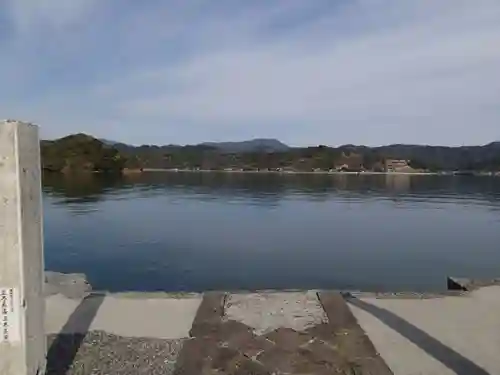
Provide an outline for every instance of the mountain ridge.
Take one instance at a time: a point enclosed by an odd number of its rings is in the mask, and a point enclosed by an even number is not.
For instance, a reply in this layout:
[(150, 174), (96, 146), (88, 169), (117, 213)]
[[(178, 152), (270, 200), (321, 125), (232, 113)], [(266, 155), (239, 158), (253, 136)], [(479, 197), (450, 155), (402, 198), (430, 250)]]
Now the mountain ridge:
[(203, 142), (198, 145), (212, 147), (224, 152), (253, 152), (257, 151), (266, 152), (280, 152), (289, 150), (291, 148), (289, 146), (278, 140), (273, 138), (255, 138), (250, 140), (238, 141), (214, 142)]
[[(210, 141), (198, 143), (186, 144), (149, 144), (133, 145), (128, 143), (102, 138), (96, 138), (101, 142), (109, 146), (121, 145), (131, 147), (141, 147), (145, 146), (162, 148), (177, 147), (190, 147), (203, 146), (215, 148), (223, 151), (229, 149), (234, 149), (236, 153), (239, 145), (244, 145), (245, 152), (251, 152), (254, 150), (259, 150), (259, 146), (263, 143), (272, 145), (266, 148), (270, 151), (285, 151), (291, 149), (318, 147), (318, 145), (291, 146), (286, 144), (275, 138), (257, 138), (240, 141)], [(369, 146), (361, 144), (345, 144), (337, 146), (323, 145), (323, 147), (334, 148), (357, 148), (376, 149), (392, 147), (425, 147), (434, 148), (455, 149), (481, 147), (500, 147), (500, 141), (493, 141), (485, 144), (451, 145), (407, 143), (392, 143), (384, 145), (373, 146)], [(245, 147), (248, 145), (253, 145), (256, 147)], [(50, 140), (42, 140), (45, 141), (52, 141)], [(263, 148), (265, 152), (266, 147)]]

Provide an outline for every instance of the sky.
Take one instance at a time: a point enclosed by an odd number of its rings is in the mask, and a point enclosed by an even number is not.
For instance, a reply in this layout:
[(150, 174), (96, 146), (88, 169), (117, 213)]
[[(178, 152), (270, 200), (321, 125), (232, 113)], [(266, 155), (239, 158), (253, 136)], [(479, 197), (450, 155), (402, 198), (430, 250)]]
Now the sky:
[(54, 138), (78, 132), (132, 144), (191, 144), (207, 141), (236, 141), (254, 138), (276, 138), (293, 146), (363, 144), (372, 146), (397, 143), (456, 145), (484, 144), (500, 140), (500, 0), (172, 0), (0, 0), (0, 119), (12, 118), (39, 124), (43, 138)]

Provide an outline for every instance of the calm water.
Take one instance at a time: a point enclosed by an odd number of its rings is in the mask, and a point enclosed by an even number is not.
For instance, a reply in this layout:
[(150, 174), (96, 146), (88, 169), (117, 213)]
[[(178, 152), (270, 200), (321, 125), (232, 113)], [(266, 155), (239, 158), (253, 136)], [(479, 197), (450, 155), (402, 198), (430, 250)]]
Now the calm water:
[(111, 290), (184, 290), (286, 288), (343, 288), (367, 290), (444, 290), (447, 275), (488, 278), (500, 276), (500, 178), (415, 176), (294, 176), (235, 174), (198, 174), (152, 173), (117, 179), (91, 177), (67, 178), (47, 176), (44, 180), (45, 237), (46, 265), (48, 269), (66, 272), (85, 272), (95, 288)]

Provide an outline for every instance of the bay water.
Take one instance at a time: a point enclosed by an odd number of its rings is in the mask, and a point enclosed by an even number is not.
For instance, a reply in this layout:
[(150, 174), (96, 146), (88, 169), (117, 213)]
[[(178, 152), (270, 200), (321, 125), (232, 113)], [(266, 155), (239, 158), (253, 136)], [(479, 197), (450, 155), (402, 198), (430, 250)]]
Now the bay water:
[(72, 176), (45, 175), (43, 189), (46, 268), (53, 271), (85, 273), (95, 289), (114, 291), (179, 291), (285, 289), (348, 289), (372, 291), (439, 291), (445, 289), (448, 275), (486, 279), (500, 276), (500, 177), (377, 175), (294, 175), (235, 173), (184, 173), (152, 172), (118, 177), (95, 175)]

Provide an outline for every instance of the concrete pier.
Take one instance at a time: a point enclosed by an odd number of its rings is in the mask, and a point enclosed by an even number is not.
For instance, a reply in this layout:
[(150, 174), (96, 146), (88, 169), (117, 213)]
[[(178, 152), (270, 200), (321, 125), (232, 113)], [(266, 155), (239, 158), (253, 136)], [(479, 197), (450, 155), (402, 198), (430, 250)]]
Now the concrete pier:
[(9, 120), (0, 122), (0, 375), (33, 375), (45, 373), (46, 341), (44, 329), (45, 302), (42, 295), (43, 269), (43, 247), (41, 201), (40, 149), (37, 127), (31, 124)]
[(83, 275), (68, 275), (54, 274), (47, 277), (46, 294), (47, 304), (46, 327), (49, 343), (47, 375), (74, 374), (159, 374), (176, 375), (231, 374), (235, 375), (310, 374), (445, 375), (486, 375), (500, 374), (498, 333), (500, 328), (500, 282), (472, 281), (474, 285), (483, 285), (472, 291), (433, 293), (373, 293), (326, 291), (277, 291), (182, 293), (143, 292), (109, 293), (93, 291)]

